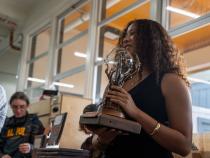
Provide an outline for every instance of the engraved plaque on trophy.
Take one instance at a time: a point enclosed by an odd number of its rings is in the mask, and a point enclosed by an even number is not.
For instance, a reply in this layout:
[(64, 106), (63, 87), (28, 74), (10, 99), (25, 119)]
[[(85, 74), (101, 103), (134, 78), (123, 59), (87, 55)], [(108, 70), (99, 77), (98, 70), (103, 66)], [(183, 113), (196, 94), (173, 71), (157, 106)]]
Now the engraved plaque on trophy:
[[(141, 130), (141, 125), (138, 123), (134, 121), (127, 119), (123, 111), (119, 105), (110, 101), (110, 99), (105, 97), (106, 95), (104, 95), (103, 99), (99, 106), (99, 108), (97, 112), (89, 112), (84, 114), (80, 116), (80, 123), (83, 124), (90, 125), (103, 126), (117, 129), (128, 132), (135, 133), (139, 134)], [(107, 66), (107, 68), (105, 72), (109, 80), (109, 82), (105, 91), (105, 94), (109, 90), (112, 85), (123, 87), (126, 81), (132, 78), (139, 71), (140, 65), (137, 55), (131, 55), (123, 48), (116, 47), (108, 55), (104, 61)]]

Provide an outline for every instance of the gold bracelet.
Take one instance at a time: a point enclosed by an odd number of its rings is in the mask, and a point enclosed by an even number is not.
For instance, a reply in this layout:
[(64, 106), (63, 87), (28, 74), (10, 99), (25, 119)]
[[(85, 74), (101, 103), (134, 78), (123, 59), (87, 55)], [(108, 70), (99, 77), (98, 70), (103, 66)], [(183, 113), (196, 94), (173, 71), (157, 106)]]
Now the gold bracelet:
[(158, 122), (156, 126), (150, 134), (152, 136), (156, 134), (160, 128), (160, 123)]

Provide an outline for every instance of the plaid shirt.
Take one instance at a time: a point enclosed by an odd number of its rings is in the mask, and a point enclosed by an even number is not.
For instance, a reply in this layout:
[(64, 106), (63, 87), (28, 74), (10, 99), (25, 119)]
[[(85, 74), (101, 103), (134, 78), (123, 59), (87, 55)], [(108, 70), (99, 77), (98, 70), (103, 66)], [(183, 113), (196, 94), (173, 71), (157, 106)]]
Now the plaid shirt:
[(7, 101), (6, 94), (4, 89), (0, 84), (0, 132), (2, 127), (3, 127), (6, 116), (7, 110), (8, 105), (7, 107)]

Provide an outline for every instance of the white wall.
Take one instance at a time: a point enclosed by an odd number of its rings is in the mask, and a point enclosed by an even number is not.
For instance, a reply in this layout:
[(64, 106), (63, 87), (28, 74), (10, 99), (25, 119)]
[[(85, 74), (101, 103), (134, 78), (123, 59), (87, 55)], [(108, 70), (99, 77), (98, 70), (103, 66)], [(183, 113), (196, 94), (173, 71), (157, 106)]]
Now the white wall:
[(0, 73), (0, 84), (4, 87), (6, 91), (7, 96), (8, 100), (12, 94), (16, 91), (16, 84), (17, 80), (14, 75), (10, 74), (6, 74)]
[[(18, 69), (20, 54), (20, 52), (13, 51), (12, 49), (7, 49), (7, 51), (2, 55), (0, 55), (0, 84), (5, 88), (8, 100), (9, 100), (10, 96), (16, 91), (17, 80), (16, 78)], [(11, 112), (9, 112), (9, 117), (11, 114)]]
[(28, 15), (26, 13), (29, 8), (23, 8), (24, 4), (22, 7), (19, 1), (19, 5), (18, 2), (5, 0), (0, 0), (1, 5), (0, 6), (0, 13), (1, 13), (9, 17), (13, 21), (20, 24), (24, 22), (24, 20)]
[[(11, 96), (16, 90), (16, 84), (17, 80), (14, 75), (10, 74), (6, 74), (0, 73), (0, 83), (5, 89), (7, 97), (8, 102), (9, 100), (9, 99)], [(8, 111), (7, 116), (11, 116), (12, 114), (12, 112), (10, 108), (8, 108)]]

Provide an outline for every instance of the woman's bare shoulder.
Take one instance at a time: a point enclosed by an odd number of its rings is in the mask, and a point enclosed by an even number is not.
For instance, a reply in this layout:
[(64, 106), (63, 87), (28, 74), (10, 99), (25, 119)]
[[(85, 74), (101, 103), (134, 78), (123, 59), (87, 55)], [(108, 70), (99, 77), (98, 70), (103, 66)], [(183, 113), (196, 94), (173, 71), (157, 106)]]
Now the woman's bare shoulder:
[(172, 92), (170, 91), (176, 92), (174, 91), (180, 92), (178, 91), (182, 92), (187, 89), (187, 86), (184, 80), (178, 75), (174, 73), (168, 73), (164, 74), (164, 75), (161, 82), (161, 89), (164, 95), (165, 94)]

